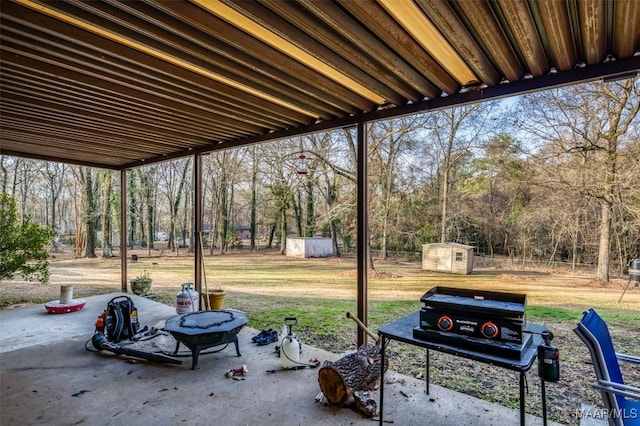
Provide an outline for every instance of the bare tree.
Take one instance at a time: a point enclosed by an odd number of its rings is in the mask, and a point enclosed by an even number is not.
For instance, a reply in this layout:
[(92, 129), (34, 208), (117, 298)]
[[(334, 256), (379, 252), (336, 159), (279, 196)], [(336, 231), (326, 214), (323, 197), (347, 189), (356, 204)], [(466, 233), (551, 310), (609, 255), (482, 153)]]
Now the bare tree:
[[(332, 242), (333, 256), (341, 256), (338, 243), (341, 237), (347, 251), (351, 240), (349, 236), (350, 232), (347, 218), (355, 217), (354, 210), (355, 201), (352, 196), (355, 186), (355, 175), (346, 180), (343, 174), (335, 172), (336, 168), (345, 167), (350, 159), (348, 147), (342, 131), (335, 131), (312, 134), (305, 138), (309, 147), (307, 151), (308, 163), (308, 172), (312, 179), (307, 178), (307, 197), (312, 195), (312, 185), (322, 197), (324, 202), (320, 208), (315, 209), (318, 213), (313, 219), (316, 228), (328, 227)], [(308, 221), (311, 222), (311, 214), (307, 212)], [(347, 223), (346, 227), (341, 229), (341, 223)]]
[(64, 180), (68, 165), (61, 163), (45, 162), (41, 171), (47, 186), (48, 198), (50, 202), (50, 220), (48, 223), (54, 231), (59, 231), (58, 222), (56, 215), (57, 211), (57, 203), (64, 187)]
[[(288, 215), (291, 209), (294, 209), (294, 216), (299, 222), (300, 214), (299, 198), (296, 207), (295, 192), (301, 182), (296, 172), (298, 166), (297, 162), (300, 153), (299, 140), (283, 140), (276, 144), (271, 144), (268, 150), (263, 151), (262, 174), (265, 178), (264, 185), (269, 194), (265, 202), (265, 222), (271, 228), (268, 245), (272, 245), (274, 237), (279, 236), (281, 254), (286, 254), (286, 240), (289, 229)], [(297, 207), (299, 212), (295, 211)]]
[[(352, 128), (345, 128), (343, 131), (347, 145), (348, 154), (349, 161), (345, 164), (336, 164), (332, 165), (332, 168), (335, 173), (351, 181), (357, 186), (357, 174), (358, 154), (357, 143), (354, 137), (355, 133)], [(370, 270), (375, 270), (374, 262), (371, 247), (371, 239), (370, 237), (365, 241), (358, 240), (358, 244), (362, 244), (364, 243), (369, 245), (368, 254), (369, 252), (368, 266)], [(352, 222), (354, 222), (353, 229), (355, 235), (356, 223), (356, 219), (354, 214)], [(354, 193), (354, 200), (353, 205), (356, 206), (356, 198)], [(363, 154), (369, 156), (368, 152)], [(370, 234), (369, 229), (367, 234)], [(368, 227), (370, 230), (370, 223)]]
[(156, 210), (157, 196), (158, 187), (156, 183), (158, 164), (137, 169), (137, 178), (139, 182), (139, 189), (141, 197), (141, 203), (139, 212), (141, 228), (141, 233), (146, 242), (147, 254), (150, 255), (153, 248), (154, 250)]
[(626, 181), (630, 177), (620, 173), (620, 166), (623, 159), (622, 148), (626, 141), (625, 135), (637, 116), (640, 106), (638, 78), (607, 83), (597, 82), (529, 95), (523, 98), (522, 105), (521, 126), (542, 140), (552, 142), (557, 148), (546, 152), (561, 157), (576, 157), (579, 161), (564, 160), (564, 164), (575, 167), (574, 179), (558, 182), (560, 191), (563, 186), (573, 189), (575, 193), (596, 203), (599, 209), (598, 261), (596, 278), (605, 281), (609, 280), (610, 257), (613, 211), (621, 199), (621, 189), (632, 185), (633, 181)]
[(391, 233), (392, 221), (391, 216), (397, 211), (398, 201), (396, 197), (399, 174), (398, 170), (402, 167), (400, 162), (404, 162), (402, 156), (407, 154), (416, 143), (414, 129), (423, 127), (424, 116), (420, 115), (412, 116), (378, 122), (371, 126), (370, 163), (370, 169), (371, 195), (370, 204), (373, 205), (372, 211), (376, 212), (371, 230), (379, 235), (379, 245), (382, 259), (387, 257), (388, 240)]
[[(456, 168), (460, 166), (463, 159), (468, 158), (471, 150), (481, 147), (483, 141), (482, 137), (489, 130), (495, 132), (499, 124), (495, 119), (494, 113), (497, 108), (498, 104), (494, 102), (487, 102), (462, 106), (430, 113), (426, 115), (427, 119), (426, 127), (428, 131), (429, 139), (432, 143), (424, 149), (431, 149), (435, 148), (438, 152), (440, 161), (439, 169), (440, 181), (440, 242), (446, 242), (449, 238), (449, 228), (450, 220), (449, 216), (450, 192), (455, 182), (452, 182), (452, 174)], [(488, 129), (489, 122), (493, 125), (494, 129)]]
[(11, 197), (19, 201), (20, 211), (20, 217), (25, 217), (29, 215), (30, 201), (36, 198), (32, 193), (35, 183), (37, 182), (38, 172), (42, 163), (31, 159), (17, 159), (14, 168), (14, 174)]
[(99, 181), (96, 179), (97, 171), (89, 167), (80, 166), (72, 168), (73, 173), (77, 183), (80, 187), (78, 192), (76, 192), (76, 207), (76, 253), (81, 254), (89, 258), (95, 258), (97, 222), (98, 217), (97, 204), (97, 195)]
[(0, 155), (0, 169), (2, 172), (2, 176), (0, 189), (0, 193), (8, 193), (8, 184), (9, 170), (8, 166), (11, 162), (10, 158), (4, 155)]
[[(237, 182), (251, 180), (244, 171), (247, 157), (251, 158), (252, 148), (243, 148), (239, 149), (227, 150), (213, 152), (203, 158), (203, 168), (206, 172), (207, 178), (204, 189), (209, 202), (207, 206), (210, 225), (209, 235), (211, 244), (210, 252), (211, 254), (217, 237), (220, 243), (219, 249), (220, 255), (227, 251), (229, 243), (236, 238), (236, 235), (229, 235), (230, 230), (234, 228), (240, 210), (245, 211), (239, 205), (249, 205), (249, 209), (256, 208), (251, 206), (251, 201), (236, 203), (236, 189)], [(249, 172), (249, 176), (253, 174), (257, 180), (257, 173)], [(258, 158), (250, 161), (258, 162)]]
[(183, 193), (186, 179), (188, 178), (191, 161), (191, 157), (187, 158), (169, 161), (159, 164), (158, 169), (158, 179), (162, 184), (162, 190), (169, 206), (169, 223), (170, 231), (168, 247), (175, 252), (178, 253), (177, 233), (178, 215), (183, 197)]
[(259, 161), (257, 153), (257, 148), (255, 145), (250, 148), (251, 172), (251, 184), (250, 207), (250, 246), (251, 250), (255, 250), (257, 246), (256, 245), (257, 210), (258, 174), (259, 169), (258, 165)]
[(111, 239), (112, 227), (112, 207), (113, 203), (112, 180), (112, 172), (108, 170), (104, 170), (101, 172), (102, 188), (102, 212), (101, 216), (102, 246), (102, 258), (108, 258), (112, 257), (112, 243)]

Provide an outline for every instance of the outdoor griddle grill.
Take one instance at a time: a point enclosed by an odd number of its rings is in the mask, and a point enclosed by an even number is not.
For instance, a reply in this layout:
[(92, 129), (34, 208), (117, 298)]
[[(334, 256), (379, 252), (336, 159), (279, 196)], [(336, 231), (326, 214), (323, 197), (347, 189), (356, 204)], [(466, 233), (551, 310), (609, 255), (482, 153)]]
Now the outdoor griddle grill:
[(175, 316), (166, 321), (165, 328), (177, 341), (175, 353), (177, 353), (181, 342), (192, 351), (192, 371), (197, 366), (198, 356), (202, 350), (213, 347), (231, 343), (235, 344), (237, 356), (241, 356), (238, 345), (237, 333), (248, 323), (248, 318), (245, 312), (229, 309), (224, 310), (217, 310), (201, 311)]
[[(537, 347), (543, 344), (543, 333), (548, 331), (545, 326), (527, 323), (525, 318), (526, 306), (526, 295), (499, 292), (443, 287), (434, 287), (422, 296), (421, 301), (425, 304), (420, 310), (397, 320), (379, 329), (381, 353), (381, 363), (384, 363), (386, 346), (389, 340), (394, 340), (420, 347), (425, 348), (425, 362), (426, 394), (429, 395), (430, 350), (436, 351), (504, 368), (520, 373), (520, 426), (525, 425), (525, 392), (526, 386), (525, 375), (530, 369), (537, 356)], [(380, 385), (379, 424), (383, 425), (384, 395), (384, 369), (381, 369)], [(544, 424), (546, 425), (545, 384), (542, 380), (542, 404)]]
[(531, 342), (531, 334), (523, 332), (526, 327), (526, 295), (500, 292), (443, 287), (434, 287), (422, 296), (421, 300), (425, 306), (420, 310), (419, 321), (413, 331), (414, 338), (442, 342), (463, 348), (516, 359), (520, 358)]

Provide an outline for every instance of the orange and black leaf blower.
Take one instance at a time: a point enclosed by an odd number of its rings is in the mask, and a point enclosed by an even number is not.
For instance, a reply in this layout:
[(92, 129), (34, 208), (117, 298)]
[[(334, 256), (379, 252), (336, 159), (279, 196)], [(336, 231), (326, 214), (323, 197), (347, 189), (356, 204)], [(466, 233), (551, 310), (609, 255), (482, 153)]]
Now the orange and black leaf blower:
[(162, 354), (143, 351), (125, 347), (116, 343), (124, 339), (132, 339), (138, 333), (139, 325), (137, 314), (137, 310), (134, 305), (132, 300), (126, 296), (120, 296), (111, 300), (107, 305), (107, 309), (100, 314), (97, 319), (95, 325), (95, 332), (91, 340), (93, 345), (98, 351), (105, 350), (118, 354), (126, 355), (161, 363), (182, 364), (182, 361)]

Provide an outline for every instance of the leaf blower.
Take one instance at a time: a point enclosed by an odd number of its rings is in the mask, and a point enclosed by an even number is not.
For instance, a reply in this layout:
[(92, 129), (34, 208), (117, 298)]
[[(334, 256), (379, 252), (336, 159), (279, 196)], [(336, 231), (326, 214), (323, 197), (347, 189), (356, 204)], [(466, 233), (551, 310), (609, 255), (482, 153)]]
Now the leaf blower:
[(98, 350), (106, 350), (118, 354), (122, 354), (161, 363), (182, 364), (182, 361), (165, 355), (128, 348), (122, 346), (108, 341), (103, 332), (96, 332), (92, 338), (92, 345)]
[(183, 361), (161, 354), (143, 351), (125, 347), (116, 343), (126, 338), (133, 339), (138, 332), (139, 326), (137, 311), (131, 299), (127, 296), (118, 296), (109, 302), (106, 309), (98, 316), (95, 325), (95, 332), (91, 340), (93, 345), (98, 351), (105, 350), (118, 354), (127, 355), (147, 360), (161, 363), (182, 364)]

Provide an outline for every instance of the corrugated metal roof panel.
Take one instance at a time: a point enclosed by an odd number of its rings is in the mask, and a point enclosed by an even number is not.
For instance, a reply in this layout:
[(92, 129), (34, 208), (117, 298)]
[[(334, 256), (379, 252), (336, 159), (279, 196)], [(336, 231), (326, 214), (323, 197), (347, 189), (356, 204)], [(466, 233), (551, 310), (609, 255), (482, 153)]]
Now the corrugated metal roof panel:
[(606, 76), (638, 71), (640, 36), (640, 2), (633, 0), (585, 0), (581, 2), (508, 0), (320, 1), (304, 0), (296, 2), (211, 0), (130, 2), (113, 0), (105, 2), (16, 0), (3, 3), (0, 12), (0, 153), (119, 168), (320, 129), (352, 124), (363, 119), (376, 119)]

